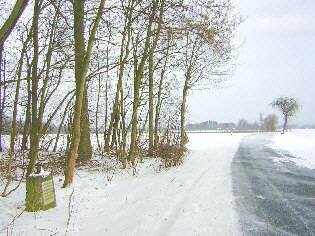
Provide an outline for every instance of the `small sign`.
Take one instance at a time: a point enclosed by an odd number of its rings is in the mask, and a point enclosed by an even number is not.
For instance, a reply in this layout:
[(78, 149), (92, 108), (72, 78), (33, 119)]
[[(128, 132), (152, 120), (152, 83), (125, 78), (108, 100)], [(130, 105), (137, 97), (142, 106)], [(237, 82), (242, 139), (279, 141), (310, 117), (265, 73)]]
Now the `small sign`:
[(54, 190), (53, 182), (52, 180), (48, 180), (41, 183), (42, 187), (43, 199), (43, 204), (46, 205), (47, 205), (54, 202), (55, 201), (55, 197)]
[(41, 170), (39, 173), (29, 175), (26, 179), (26, 209), (24, 210), (31, 212), (35, 212), (41, 210), (45, 210), (56, 207), (56, 201), (54, 187), (53, 179), (51, 173), (48, 173)]

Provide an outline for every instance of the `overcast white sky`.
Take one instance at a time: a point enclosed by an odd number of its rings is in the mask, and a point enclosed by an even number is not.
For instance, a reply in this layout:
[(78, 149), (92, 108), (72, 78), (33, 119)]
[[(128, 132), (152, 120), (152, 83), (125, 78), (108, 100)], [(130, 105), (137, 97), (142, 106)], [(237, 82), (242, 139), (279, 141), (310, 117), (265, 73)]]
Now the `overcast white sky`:
[(236, 71), (232, 77), (223, 85), (227, 88), (211, 91), (195, 91), (189, 96), (188, 103), (190, 114), (187, 121), (192, 123), (213, 120), (220, 122), (236, 122), (243, 117), (251, 122), (259, 120), (259, 114), (263, 112), (265, 116), (272, 113), (277, 114), (281, 123), (282, 115), (269, 105), (274, 99), (282, 95), (296, 97), (304, 107), (290, 123), (315, 124), (315, 0), (230, 0), (236, 5), (240, 12), (246, 19), (239, 28), (237, 35), (239, 41), (246, 42), (241, 50)]

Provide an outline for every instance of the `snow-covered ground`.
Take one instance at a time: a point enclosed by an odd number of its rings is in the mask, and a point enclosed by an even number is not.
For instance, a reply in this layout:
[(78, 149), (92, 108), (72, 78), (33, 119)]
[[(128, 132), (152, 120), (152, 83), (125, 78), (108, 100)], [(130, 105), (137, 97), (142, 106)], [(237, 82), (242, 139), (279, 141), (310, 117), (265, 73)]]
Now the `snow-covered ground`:
[(120, 171), (111, 177), (108, 173), (98, 172), (76, 171), (74, 183), (70, 188), (62, 189), (62, 176), (54, 176), (57, 201), (57, 207), (49, 210), (32, 213), (25, 212), (20, 215), (24, 208), (25, 189), (24, 185), (6, 198), (0, 198), (1, 203), (0, 224), (0, 235), (123, 235), (239, 235), (238, 218), (234, 208), (234, 198), (232, 192), (232, 187), (230, 165), (239, 143), (244, 134), (204, 134), (190, 134), (189, 153), (186, 158), (183, 165), (169, 170), (156, 171), (156, 164), (154, 160), (145, 160), (143, 164), (138, 164), (136, 177), (132, 175), (133, 169)]
[[(24, 212), (25, 184), (6, 198), (0, 197), (0, 235), (120, 235), (162, 235), (241, 235), (232, 190), (231, 163), (240, 141), (246, 134), (210, 133), (190, 133), (188, 146), (189, 152), (182, 166), (165, 170), (158, 171), (157, 162), (151, 159), (147, 159), (137, 165), (136, 175), (132, 175), (135, 170), (131, 168), (124, 170), (117, 170), (115, 174), (107, 172), (76, 170), (74, 184), (68, 188), (62, 190), (63, 176), (55, 176), (54, 180), (57, 202), (57, 207), (48, 210), (34, 213)], [(275, 134), (273, 148), (299, 155), (305, 166), (311, 167), (314, 162), (314, 145), (315, 130), (295, 130), (284, 135)], [(1, 184), (1, 190), (5, 187)]]
[(279, 133), (275, 134), (273, 138), (273, 144), (270, 145), (271, 148), (276, 149), (279, 153), (283, 153), (286, 157), (288, 153), (296, 158), (289, 158), (283, 157), (274, 160), (280, 162), (285, 162), (289, 161), (294, 163), (300, 166), (312, 169), (315, 169), (315, 129), (293, 129), (293, 130), (282, 135)]

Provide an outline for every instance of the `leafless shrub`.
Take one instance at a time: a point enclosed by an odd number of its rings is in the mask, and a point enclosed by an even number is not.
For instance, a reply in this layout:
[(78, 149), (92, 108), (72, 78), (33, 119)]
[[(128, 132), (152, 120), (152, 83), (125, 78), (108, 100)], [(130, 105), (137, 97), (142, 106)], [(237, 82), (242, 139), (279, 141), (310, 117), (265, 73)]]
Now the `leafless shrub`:
[(161, 158), (162, 161), (161, 168), (168, 168), (172, 167), (177, 166), (183, 163), (183, 160), (185, 153), (187, 150), (183, 144), (181, 142), (181, 138), (180, 133), (177, 132), (169, 129), (167, 129), (164, 133), (158, 144), (156, 152), (156, 156), (160, 158)]
[(11, 170), (11, 176), (8, 172), (8, 163), (10, 159), (10, 157), (8, 153), (7, 152), (3, 153), (2, 157), (0, 159), (0, 179), (4, 180), (9, 178), (10, 175), (13, 181), (19, 181), (23, 173), (27, 166), (26, 158), (28, 154), (24, 151), (19, 151), (14, 153), (13, 153), (12, 157)]

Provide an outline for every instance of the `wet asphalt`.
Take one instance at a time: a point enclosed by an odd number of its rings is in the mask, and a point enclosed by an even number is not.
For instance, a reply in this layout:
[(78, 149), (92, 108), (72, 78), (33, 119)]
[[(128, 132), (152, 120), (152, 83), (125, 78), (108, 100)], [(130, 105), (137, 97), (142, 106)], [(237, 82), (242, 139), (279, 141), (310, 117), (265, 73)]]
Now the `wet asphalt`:
[(266, 145), (272, 143), (272, 133), (262, 133), (245, 136), (241, 142), (232, 164), (233, 193), (236, 199), (236, 207), (239, 217), (243, 235), (304, 235), (310, 236), (315, 235), (315, 170), (300, 167), (290, 162), (276, 162), (272, 159), (284, 157), (297, 158), (288, 154), (278, 153)]

